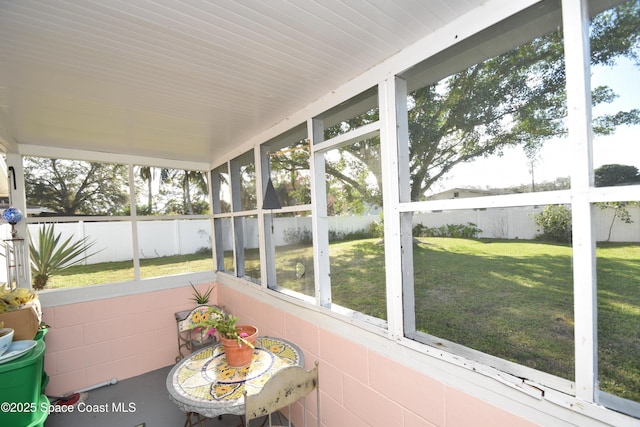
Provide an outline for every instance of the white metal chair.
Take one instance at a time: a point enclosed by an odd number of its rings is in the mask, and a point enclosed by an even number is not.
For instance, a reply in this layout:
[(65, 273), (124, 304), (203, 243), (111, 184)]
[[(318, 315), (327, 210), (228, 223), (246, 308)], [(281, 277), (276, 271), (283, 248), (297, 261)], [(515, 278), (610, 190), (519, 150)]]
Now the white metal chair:
[[(269, 426), (273, 427), (271, 415), (283, 408), (288, 407), (300, 399), (306, 396), (315, 389), (317, 397), (317, 426), (320, 427), (320, 399), (318, 375), (318, 361), (313, 369), (309, 371), (299, 366), (289, 366), (278, 371), (267, 381), (260, 392), (250, 395), (244, 392), (245, 408), (245, 427), (249, 427), (250, 420), (264, 416), (268, 416)], [(306, 400), (305, 398), (303, 414), (304, 426), (306, 427)], [(291, 427), (291, 416), (289, 410), (288, 426)], [(279, 411), (277, 420), (281, 422)]]

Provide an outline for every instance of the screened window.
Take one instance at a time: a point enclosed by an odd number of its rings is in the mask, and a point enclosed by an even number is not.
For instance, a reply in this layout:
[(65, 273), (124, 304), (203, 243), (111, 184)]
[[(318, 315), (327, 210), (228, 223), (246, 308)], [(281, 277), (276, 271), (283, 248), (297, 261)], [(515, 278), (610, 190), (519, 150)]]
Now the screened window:
[(265, 243), (265, 266), (267, 278), (267, 286), (272, 289), (286, 290), (311, 297), (315, 296), (313, 254), (313, 243), (311, 217), (311, 205), (310, 146), (306, 124), (302, 124), (261, 145), (262, 175), (263, 216)]
[[(640, 361), (637, 356), (640, 352), (640, 304), (640, 202), (640, 157), (637, 142), (640, 138), (640, 63), (638, 57), (640, 53), (640, 1), (625, 1), (601, 11), (593, 17), (590, 32), (592, 56), (597, 59), (591, 66), (591, 79), (593, 103), (593, 160), (594, 186), (598, 189), (595, 193), (599, 199), (592, 207), (595, 223), (597, 286), (598, 382), (604, 401), (620, 408), (620, 397), (640, 403)], [(625, 188), (635, 193), (633, 197), (611, 196)], [(597, 7), (602, 2), (593, 2), (592, 7)]]
[(108, 215), (113, 216), (121, 216), (130, 214), (129, 199), (128, 169), (126, 165), (63, 159), (31, 157), (24, 157), (23, 162), (27, 204), (34, 207), (27, 212), (27, 216), (75, 216), (79, 215), (92, 216)]
[(261, 273), (259, 247), (259, 225), (257, 213), (256, 169), (253, 149), (211, 170), (214, 226), (214, 235), (216, 251), (215, 258), (215, 268), (258, 283), (261, 279)]
[(216, 249), (216, 270), (230, 272), (234, 272), (233, 247), (233, 229), (231, 225), (231, 217), (228, 215), (231, 211), (231, 180), (227, 162), (211, 171), (212, 191), (212, 199), (214, 219), (213, 221), (215, 245)]
[(317, 189), (325, 192), (320, 195), (316, 204), (319, 214), (317, 236), (328, 245), (328, 258), (321, 260), (323, 267), (330, 271), (329, 276), (321, 276), (321, 301), (331, 301), (335, 310), (346, 309), (379, 319), (387, 319), (385, 276), (385, 248), (383, 243), (382, 220), (383, 200), (378, 93), (377, 86), (320, 115), (313, 120), (316, 164), (320, 164), (314, 177), (318, 180)]
[[(432, 209), (411, 211), (411, 235), (404, 238), (406, 244), (412, 240), (412, 298), (405, 308), (409, 314), (408, 336), (435, 346), (444, 346), (477, 360), (487, 361), (488, 355), (570, 380), (574, 379), (574, 339), (572, 253), (570, 242), (570, 210), (561, 205), (520, 205), (508, 195), (568, 189), (570, 180), (566, 161), (567, 143), (564, 118), (566, 106), (564, 56), (557, 1), (550, 1), (534, 11), (526, 11), (426, 61), (407, 73), (407, 116), (410, 181), (405, 191), (413, 202), (422, 202)], [(481, 198), (506, 198), (501, 208), (487, 209)], [(459, 209), (443, 209), (450, 198), (465, 202)], [(544, 228), (548, 219), (565, 220), (550, 230)], [(523, 31), (525, 20), (537, 23)], [(502, 361), (491, 362), (509, 368)]]
[[(53, 158), (23, 157), (28, 224), (28, 242), (38, 256), (34, 259), (36, 263), (32, 270), (32, 283), (37, 288), (52, 289), (76, 287), (104, 283), (129, 281), (135, 279), (131, 223), (126, 219), (130, 212), (130, 194), (127, 165)], [(63, 243), (68, 240), (67, 248), (72, 247), (78, 250), (87, 249), (73, 256), (65, 256)], [(68, 268), (58, 269), (56, 258), (67, 258), (65, 264), (76, 263)], [(46, 248), (53, 245), (50, 257)], [(118, 221), (103, 221), (109, 217)], [(114, 235), (120, 236), (117, 241), (112, 240)], [(53, 244), (58, 237), (58, 244)], [(49, 271), (54, 273), (47, 277)]]
[(236, 212), (253, 210), (257, 208), (256, 185), (256, 174), (254, 154), (253, 151), (249, 151), (231, 161), (230, 165), (232, 197), (232, 211)]
[[(592, 163), (581, 138), (584, 115), (571, 122), (567, 120), (568, 87), (567, 72), (559, 1), (544, 1), (423, 62), (402, 75), (406, 97), (406, 116), (400, 119), (408, 137), (399, 141), (400, 172), (401, 181), (401, 222), (405, 276), (404, 323), (406, 337), (497, 367), (504, 371), (571, 394), (594, 385), (588, 374), (590, 366), (597, 366), (600, 394), (587, 397), (631, 413), (635, 410), (620, 397), (637, 402), (640, 366), (635, 355), (639, 352), (637, 302), (638, 226), (637, 196), (640, 183), (635, 145), (640, 122), (638, 103), (639, 1), (628, 1), (608, 9), (604, 2), (591, 1), (591, 42), (593, 122)], [(585, 204), (572, 185), (572, 181), (589, 182), (591, 204)], [(597, 350), (575, 340), (577, 327), (583, 335), (597, 336)], [(596, 277), (589, 276), (589, 264), (597, 265)], [(588, 321), (597, 309), (598, 327)], [(597, 298), (589, 302), (590, 289), (597, 289)], [(589, 168), (596, 178), (590, 182)]]
[(308, 211), (297, 211), (288, 213), (273, 214), (269, 219), (269, 214), (266, 215), (265, 234), (271, 233), (275, 238), (273, 242), (274, 251), (276, 283), (278, 287), (294, 291), (311, 297), (315, 296), (312, 225), (311, 217)]
[(286, 133), (262, 145), (260, 149), (264, 152), (265, 170), (268, 172), (266, 181), (271, 178), (279, 203), (282, 207), (306, 205), (310, 205), (311, 201), (310, 167), (309, 162), (311, 148), (309, 142), (306, 125), (300, 125)]
[[(570, 220), (562, 225), (561, 236), (548, 236), (535, 220), (547, 206), (519, 205), (518, 194), (569, 189), (569, 172), (566, 165), (565, 111), (566, 107), (564, 58), (558, 1), (547, 1), (544, 5), (500, 23), (409, 70), (405, 76), (407, 83), (408, 181), (400, 184), (417, 208), (404, 215), (405, 246), (410, 245), (411, 276), (408, 281), (411, 297), (406, 302), (405, 311), (407, 336), (432, 345), (449, 347), (476, 360), (486, 360), (489, 355), (564, 378), (573, 380), (573, 290), (570, 237)], [(487, 209), (485, 198), (505, 198), (500, 208)], [(453, 198), (461, 208), (446, 204)]]
[[(51, 289), (130, 281), (145, 278), (165, 276), (211, 270), (212, 249), (210, 220), (206, 216), (209, 212), (207, 181), (205, 172), (63, 159), (25, 157), (23, 162), (28, 213), (28, 231), (33, 250), (39, 254), (36, 267), (31, 269), (34, 283), (47, 272), (53, 272), (44, 288)], [(64, 265), (73, 265), (60, 269), (56, 267), (56, 258), (64, 255), (63, 243), (68, 240), (67, 249), (72, 245), (79, 250), (77, 255), (65, 260)], [(47, 257), (46, 245), (53, 244), (58, 235), (59, 239), (53, 250), (53, 256)], [(129, 188), (130, 174), (133, 178), (134, 188)], [(131, 200), (135, 200), (135, 209), (131, 209)]]
[(174, 217), (187, 215), (192, 216), (210, 214), (208, 198), (208, 179), (205, 171), (184, 170), (146, 166), (134, 166), (134, 178), (136, 189), (136, 214), (145, 220), (137, 223), (137, 229), (140, 263), (140, 278), (148, 278), (210, 270), (212, 253), (211, 232), (211, 224), (209, 218), (195, 219), (178, 219)]
[(183, 170), (145, 166), (134, 166), (134, 176), (136, 188), (136, 213), (143, 216), (174, 215), (193, 215), (209, 213), (208, 192), (208, 185), (206, 172), (201, 171)]
[[(567, 245), (571, 213), (562, 206), (548, 205), (481, 209), (444, 210), (437, 212), (413, 212), (413, 282), (415, 299), (414, 307), (404, 307), (414, 311), (417, 334), (409, 334), (436, 346), (455, 347), (459, 345), (567, 379), (574, 379), (574, 334), (572, 249)], [(557, 240), (544, 236), (537, 223), (546, 221), (548, 212), (563, 212), (567, 221)], [(477, 359), (484, 356), (458, 348), (458, 352), (465, 352)]]
[(212, 188), (213, 198), (213, 214), (227, 213), (231, 212), (231, 197), (230, 176), (228, 170), (228, 166), (226, 163), (211, 171)]
[(140, 278), (147, 278), (206, 271), (212, 270), (211, 221), (206, 218), (202, 219), (170, 219), (137, 221), (140, 268)]

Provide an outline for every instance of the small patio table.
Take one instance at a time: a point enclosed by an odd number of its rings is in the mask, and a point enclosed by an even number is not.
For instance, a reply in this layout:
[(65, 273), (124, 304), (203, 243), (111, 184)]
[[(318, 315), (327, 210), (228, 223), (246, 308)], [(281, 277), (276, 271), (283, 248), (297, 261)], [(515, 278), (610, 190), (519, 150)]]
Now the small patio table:
[(170, 399), (181, 409), (186, 412), (190, 422), (190, 413), (196, 413), (211, 419), (224, 414), (244, 415), (244, 399), (243, 394), (246, 388), (248, 394), (257, 393), (274, 373), (286, 366), (295, 365), (304, 366), (304, 355), (298, 346), (284, 339), (264, 336), (257, 339), (251, 365), (240, 368), (232, 368), (226, 362), (224, 350), (220, 343), (200, 350), (183, 359), (173, 367), (167, 377), (166, 384)]

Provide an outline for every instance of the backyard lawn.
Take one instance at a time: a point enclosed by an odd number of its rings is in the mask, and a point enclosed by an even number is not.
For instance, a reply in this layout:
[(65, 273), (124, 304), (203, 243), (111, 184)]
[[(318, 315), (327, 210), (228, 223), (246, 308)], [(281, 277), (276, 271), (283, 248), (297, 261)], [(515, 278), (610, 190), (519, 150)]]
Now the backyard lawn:
[[(532, 241), (437, 238), (421, 238), (414, 246), (415, 315), (417, 328), (422, 332), (568, 379), (574, 379), (572, 253), (569, 246)], [(640, 402), (640, 315), (640, 244), (602, 244), (597, 247), (599, 358), (599, 381), (602, 390)], [(336, 304), (380, 318), (386, 318), (384, 248), (379, 239), (364, 239), (330, 244), (332, 299)], [(313, 266), (310, 246), (277, 248), (276, 263), (279, 285), (313, 296)], [(132, 262), (122, 262), (73, 267), (52, 278), (48, 289), (133, 280)], [(144, 260), (140, 268), (143, 278), (211, 269), (213, 264), (210, 257), (193, 255)], [(259, 274), (258, 251), (245, 251), (247, 272)], [(304, 274), (300, 275), (300, 265), (304, 266)]]

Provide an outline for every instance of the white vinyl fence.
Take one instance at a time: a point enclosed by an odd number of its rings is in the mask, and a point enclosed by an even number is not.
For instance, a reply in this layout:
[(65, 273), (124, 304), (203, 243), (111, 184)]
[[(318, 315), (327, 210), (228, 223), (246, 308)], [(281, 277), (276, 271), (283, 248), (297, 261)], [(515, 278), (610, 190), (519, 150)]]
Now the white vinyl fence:
[[(472, 222), (481, 231), (477, 237), (481, 238), (518, 239), (531, 240), (541, 233), (534, 221), (534, 216), (542, 212), (545, 207), (517, 207), (513, 208), (501, 208), (484, 210), (446, 211), (438, 213), (420, 214), (413, 215), (413, 225), (420, 223), (426, 227), (438, 227), (449, 224), (464, 225)], [(626, 242), (640, 242), (640, 207), (627, 207), (633, 223), (627, 224), (614, 217), (615, 210), (611, 208), (601, 209), (595, 206), (595, 228), (597, 241)], [(611, 229), (611, 234), (609, 239), (609, 229)]]
[[(203, 248), (211, 248), (211, 233), (210, 220), (199, 220), (145, 221), (137, 222), (139, 255), (143, 259), (185, 254), (192, 254)], [(82, 221), (77, 223), (58, 223), (54, 225), (55, 234), (61, 234), (61, 242), (72, 236), (73, 242), (88, 236), (88, 241), (96, 241), (89, 253), (99, 251), (86, 260), (87, 264), (106, 262), (125, 261), (133, 259), (133, 241), (132, 224), (128, 222), (86, 222)], [(35, 245), (37, 246), (39, 229), (41, 225), (29, 223), (28, 228)]]
[[(465, 225), (471, 222), (483, 231), (477, 237), (484, 238), (521, 239), (532, 239), (540, 233), (533, 221), (533, 215), (541, 212), (543, 208), (520, 207), (500, 209), (437, 212), (425, 214), (416, 213), (413, 218), (414, 225), (421, 224), (426, 227), (439, 227), (445, 225)], [(152, 258), (193, 253), (204, 248), (211, 248), (211, 229), (209, 220), (138, 221), (138, 245), (140, 258)], [(62, 240), (72, 236), (74, 241), (87, 236), (96, 243), (92, 249), (99, 251), (85, 262), (92, 263), (132, 260), (133, 242), (131, 222), (90, 222), (82, 221), (77, 223), (55, 223), (55, 234), (62, 233)], [(613, 221), (614, 209), (603, 209), (596, 207), (596, 235), (598, 241), (627, 242), (640, 242), (640, 207), (628, 207), (633, 223), (624, 225), (618, 218)], [(311, 217), (293, 217), (289, 218), (274, 218), (273, 225), (276, 246), (286, 245), (311, 236)], [(329, 227), (333, 232), (346, 234), (361, 231), (368, 231), (371, 224), (380, 221), (378, 215), (329, 217)], [(257, 218), (252, 217), (243, 220), (245, 248), (257, 248), (259, 243)], [(232, 249), (232, 232), (231, 221), (224, 219), (222, 223), (224, 250)], [(36, 244), (39, 224), (28, 224), (29, 231)], [(3, 239), (8, 237), (10, 228), (6, 224), (2, 226)], [(266, 226), (269, 231), (272, 225), (269, 220)], [(612, 236), (608, 240), (610, 227)]]

